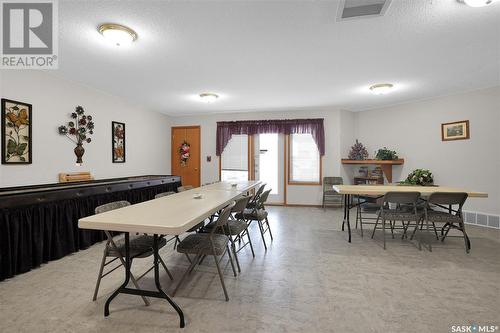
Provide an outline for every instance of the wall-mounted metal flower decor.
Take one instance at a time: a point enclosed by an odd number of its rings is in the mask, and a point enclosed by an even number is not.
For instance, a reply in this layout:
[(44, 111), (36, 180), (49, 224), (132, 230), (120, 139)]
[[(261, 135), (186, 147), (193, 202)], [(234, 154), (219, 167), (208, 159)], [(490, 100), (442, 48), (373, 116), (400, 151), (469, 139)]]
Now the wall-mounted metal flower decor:
[(90, 137), (93, 133), (94, 129), (94, 123), (92, 120), (92, 116), (88, 115), (85, 115), (85, 112), (82, 106), (77, 106), (74, 111), (71, 115), (72, 120), (67, 123), (67, 125), (63, 125), (59, 126), (59, 134), (64, 135), (77, 145), (74, 150), (74, 152), (77, 157), (76, 163), (79, 165), (83, 164), (82, 157), (85, 151), (82, 144), (86, 142), (89, 143), (92, 141)]

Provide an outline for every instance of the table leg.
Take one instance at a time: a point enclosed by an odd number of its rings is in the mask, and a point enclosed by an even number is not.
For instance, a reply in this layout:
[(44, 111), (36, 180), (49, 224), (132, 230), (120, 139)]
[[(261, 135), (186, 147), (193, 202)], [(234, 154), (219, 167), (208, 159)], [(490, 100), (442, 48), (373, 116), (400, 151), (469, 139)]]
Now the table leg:
[(159, 277), (159, 263), (158, 234), (154, 235), (153, 245), (154, 259), (154, 266), (155, 284), (158, 291), (141, 290), (137, 289), (127, 288), (130, 278), (130, 258), (129, 235), (128, 231), (125, 235), (125, 280), (121, 286), (109, 297), (105, 304), (104, 316), (109, 316), (109, 306), (112, 300), (120, 293), (166, 299), (179, 315), (181, 328), (185, 327), (184, 315), (181, 309), (161, 288)]
[(154, 236), (154, 247), (153, 245), (154, 253), (154, 266), (155, 284), (157, 288), (159, 293), (158, 297), (165, 298), (176, 311), (178, 313), (180, 320), (180, 327), (183, 328), (185, 327), (184, 315), (180, 307), (162, 290), (161, 285), (159, 279), (159, 257), (158, 240), (158, 236), (156, 233)]
[(347, 209), (346, 211), (347, 203), (347, 195), (344, 195), (344, 204), (343, 202), (344, 213), (342, 225), (342, 229), (340, 230), (344, 231), (344, 227), (346, 219), (346, 217), (347, 213), (346, 215)]
[(346, 203), (347, 201), (346, 208), (346, 219), (348, 231), (348, 242), (351, 243), (351, 234), (350, 217), (350, 195), (346, 195)]

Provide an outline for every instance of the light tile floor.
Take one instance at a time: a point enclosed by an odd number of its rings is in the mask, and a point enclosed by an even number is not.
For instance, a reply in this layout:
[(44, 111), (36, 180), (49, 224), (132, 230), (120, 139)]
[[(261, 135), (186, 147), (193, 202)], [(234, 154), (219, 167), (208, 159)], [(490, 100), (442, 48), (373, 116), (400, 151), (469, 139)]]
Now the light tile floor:
[[(270, 219), (275, 238), (265, 253), (257, 228), (251, 231), (256, 248), (256, 258), (252, 258), (249, 250), (240, 253), (241, 274), (234, 279), (229, 265), (225, 270), (225, 278), (231, 301), (225, 302), (213, 261), (207, 260), (197, 268), (174, 299), (185, 311), (187, 325), (185, 329), (178, 329), (178, 317), (164, 300), (151, 299), (152, 305), (147, 308), (137, 296), (119, 295), (111, 305), (111, 314), (107, 319), (102, 315), (105, 298), (121, 283), (123, 271), (116, 271), (103, 280), (99, 298), (95, 303), (91, 300), (103, 243), (0, 283), (0, 332), (280, 332), (451, 332), (451, 325), (485, 324), (500, 325), (500, 230), (468, 226), (472, 244), (471, 254), (465, 254), (462, 239), (453, 239), (436, 245), (433, 252), (419, 251), (413, 243), (397, 239), (388, 241), (387, 250), (383, 251), (380, 241), (360, 237), (358, 231), (353, 231), (353, 243), (348, 245), (346, 232), (340, 231), (341, 210), (328, 209), (270, 207)], [(169, 247), (162, 250), (162, 255), (177, 281), (188, 265), (187, 260)], [(142, 272), (151, 261), (145, 259), (134, 262), (134, 271)], [(153, 288), (153, 281), (151, 273), (140, 282), (144, 288)], [(162, 283), (168, 292), (174, 286), (163, 271)]]

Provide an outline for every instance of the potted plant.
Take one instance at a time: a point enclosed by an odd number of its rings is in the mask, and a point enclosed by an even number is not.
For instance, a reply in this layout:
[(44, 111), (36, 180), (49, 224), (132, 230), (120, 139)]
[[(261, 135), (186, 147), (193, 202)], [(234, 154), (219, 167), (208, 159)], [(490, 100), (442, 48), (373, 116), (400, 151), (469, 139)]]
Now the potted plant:
[(431, 171), (427, 169), (415, 169), (409, 174), (405, 180), (401, 182), (401, 184), (406, 185), (432, 186), (434, 182), (433, 175)]
[(68, 122), (67, 125), (62, 125), (58, 127), (59, 134), (64, 135), (77, 145), (74, 150), (74, 152), (77, 157), (76, 163), (79, 165), (83, 164), (82, 157), (85, 151), (83, 147), (84, 142), (90, 143), (92, 141), (89, 136), (93, 134), (94, 124), (92, 120), (92, 116), (86, 115), (84, 109), (80, 106), (75, 107), (75, 112), (71, 113), (71, 117), (73, 120)]
[(386, 147), (382, 147), (384, 148), (377, 150), (375, 158), (378, 160), (394, 160), (398, 159), (398, 156), (396, 151), (390, 150)]

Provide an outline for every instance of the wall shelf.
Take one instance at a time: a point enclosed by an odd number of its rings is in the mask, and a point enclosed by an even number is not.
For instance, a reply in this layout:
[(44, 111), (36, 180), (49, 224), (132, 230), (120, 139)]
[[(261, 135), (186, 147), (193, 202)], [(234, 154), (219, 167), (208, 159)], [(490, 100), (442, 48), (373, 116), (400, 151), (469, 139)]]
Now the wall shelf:
[(404, 164), (404, 159), (388, 160), (376, 160), (372, 159), (362, 160), (358, 160), (342, 159), (341, 162), (342, 164), (359, 165), (379, 165), (383, 172), (389, 183), (392, 183), (392, 166), (395, 165), (400, 165)]

